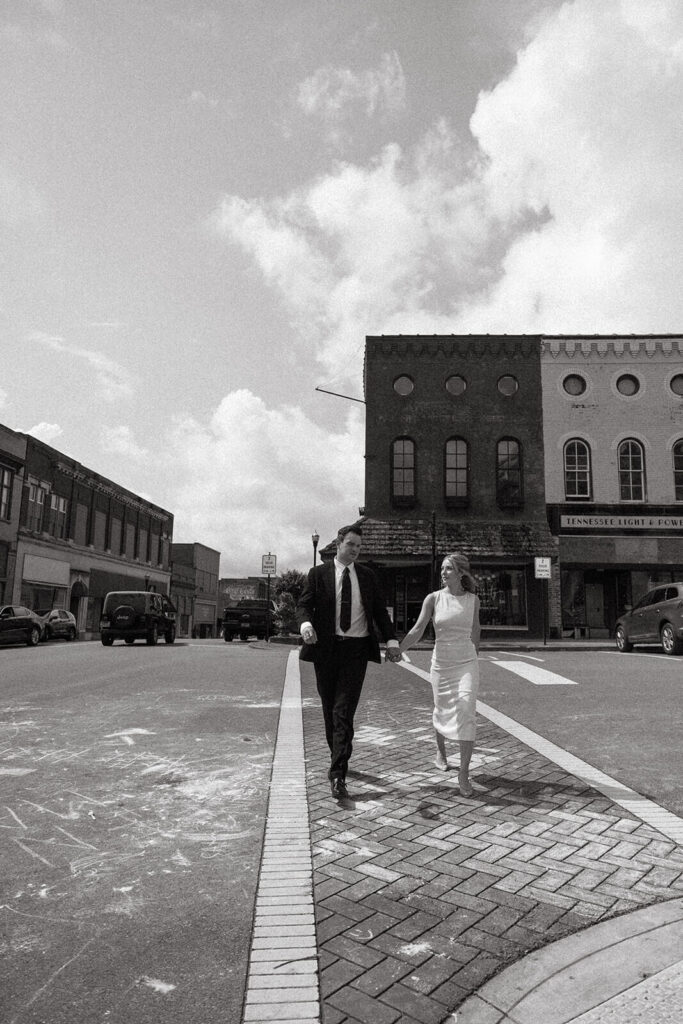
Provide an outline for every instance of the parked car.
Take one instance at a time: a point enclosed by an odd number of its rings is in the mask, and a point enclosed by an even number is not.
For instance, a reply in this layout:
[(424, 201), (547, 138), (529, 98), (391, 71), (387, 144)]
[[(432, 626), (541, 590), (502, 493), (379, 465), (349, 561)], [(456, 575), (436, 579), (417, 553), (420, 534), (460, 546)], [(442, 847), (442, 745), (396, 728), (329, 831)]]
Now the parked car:
[(678, 582), (659, 585), (649, 591), (630, 609), (627, 605), (627, 610), (617, 621), (615, 627), (615, 639), (617, 648), (623, 652), (630, 652), (634, 645), (640, 643), (660, 643), (667, 655), (675, 655), (683, 653), (683, 582)]
[(17, 605), (0, 607), (0, 643), (24, 643), (30, 646), (36, 646), (40, 641), (43, 634), (43, 621), (36, 613), (26, 607)]
[(275, 612), (275, 604), (265, 599), (253, 599), (244, 598), (235, 601), (224, 608), (222, 624), (223, 635), (225, 642), (230, 642), (238, 635), (243, 642), (251, 636), (255, 636), (259, 639), (264, 639), (268, 633), (272, 632), (272, 623)]
[(54, 608), (50, 610), (43, 610), (37, 609), (36, 614), (43, 620), (43, 640), (54, 639), (60, 637), (73, 642), (78, 634), (75, 616), (67, 610)]
[(144, 639), (148, 645), (155, 645), (161, 635), (171, 645), (176, 639), (176, 610), (167, 596), (159, 593), (146, 591), (120, 591), (108, 593), (105, 597), (100, 622), (101, 643), (106, 646), (112, 645), (115, 639), (122, 639), (128, 644), (132, 644), (137, 639)]

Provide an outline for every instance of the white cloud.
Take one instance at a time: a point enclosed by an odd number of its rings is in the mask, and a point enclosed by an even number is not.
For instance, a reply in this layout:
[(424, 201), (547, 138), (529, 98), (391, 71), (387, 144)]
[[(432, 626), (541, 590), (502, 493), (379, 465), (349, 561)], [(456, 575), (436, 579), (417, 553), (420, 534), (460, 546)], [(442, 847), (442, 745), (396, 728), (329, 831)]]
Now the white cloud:
[(0, 388), (0, 410), (7, 404), (7, 392), (2, 388)]
[(108, 425), (106, 428), (102, 428), (100, 433), (102, 450), (110, 454), (124, 456), (139, 462), (145, 459), (149, 454), (148, 450), (140, 446), (135, 440), (131, 428), (125, 425), (113, 426)]
[(214, 110), (218, 105), (218, 100), (212, 96), (208, 96), (200, 90), (193, 90), (190, 95), (188, 101), (192, 105), (208, 107)]
[(42, 441), (47, 444), (51, 444), (54, 440), (63, 434), (63, 428), (58, 424), (45, 422), (43, 421), (23, 432), (28, 434)]
[(379, 68), (356, 73), (347, 68), (324, 67), (316, 70), (314, 74), (300, 83), (297, 96), (298, 105), (307, 116), (319, 118), (327, 128), (329, 141), (336, 145), (342, 145), (359, 115), (370, 119), (376, 116), (394, 117), (405, 108), (406, 98), (405, 79), (398, 54), (393, 52), (383, 54)]
[(61, 53), (72, 49), (71, 45), (62, 33), (52, 28), (28, 28), (17, 23), (8, 23), (0, 27), (0, 41), (9, 45), (12, 49), (25, 52), (48, 49)]
[[(306, 567), (312, 555), (310, 536), (317, 528), (322, 544), (332, 539), (338, 526), (356, 519), (363, 500), (363, 419), (358, 409), (351, 409), (338, 431), (329, 434), (294, 406), (267, 407), (263, 400), (243, 388), (225, 396), (207, 424), (187, 416), (167, 426), (162, 450), (135, 468), (126, 463), (127, 485), (139, 491), (135, 481), (144, 481), (145, 492), (155, 494), (154, 501), (175, 513), (174, 538), (180, 542), (199, 541), (222, 552), (224, 574), (260, 573), (260, 555), (271, 551), (278, 556), (278, 568)], [(118, 437), (140, 453), (128, 428), (119, 428)], [(108, 474), (121, 479), (115, 456)], [(126, 458), (125, 444), (121, 444), (118, 454)]]
[[(366, 334), (430, 332), (654, 332), (680, 329), (683, 312), (679, 275), (683, 214), (679, 196), (683, 167), (680, 112), (683, 99), (683, 6), (675, 0), (655, 0), (645, 5), (635, 0), (576, 0), (551, 13), (539, 24), (508, 77), (479, 99), (471, 121), (472, 140), (456, 139), (444, 119), (407, 153), (390, 144), (368, 165), (341, 164), (300, 190), (272, 200), (226, 197), (217, 218), (221, 229), (250, 255), (285, 305), (306, 351), (314, 351), (327, 375), (359, 379), (361, 358), (358, 353)], [(364, 93), (355, 78), (328, 74), (309, 79), (302, 101), (312, 113), (330, 115)]]
[(112, 403), (131, 396), (134, 392), (132, 376), (127, 369), (121, 366), (107, 356), (99, 352), (66, 343), (63, 338), (49, 335), (42, 332), (32, 332), (29, 336), (29, 340), (64, 355), (83, 361), (95, 371), (95, 382), (101, 398)]
[(30, 185), (17, 179), (0, 166), (0, 221), (12, 226), (16, 226), (22, 223), (37, 224), (41, 219), (44, 213), (44, 203), (38, 191)]

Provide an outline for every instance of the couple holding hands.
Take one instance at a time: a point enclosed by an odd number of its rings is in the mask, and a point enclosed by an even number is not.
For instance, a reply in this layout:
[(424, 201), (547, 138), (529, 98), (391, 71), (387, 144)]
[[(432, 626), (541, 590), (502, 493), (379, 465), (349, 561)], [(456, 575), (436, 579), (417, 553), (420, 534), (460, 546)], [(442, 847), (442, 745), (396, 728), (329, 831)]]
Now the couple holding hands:
[(456, 740), (460, 746), (459, 787), (462, 796), (471, 796), (473, 791), (468, 773), (475, 739), (476, 700), (478, 687), (479, 603), (466, 557), (456, 553), (445, 556), (441, 566), (442, 589), (427, 595), (416, 623), (399, 644), (375, 574), (366, 566), (356, 563), (362, 547), (362, 528), (357, 525), (340, 528), (337, 538), (337, 552), (333, 562), (322, 563), (309, 571), (305, 587), (297, 605), (297, 620), (303, 640), (300, 659), (313, 662), (318, 692), (321, 700), (327, 742), (331, 753), (329, 776), (333, 798), (347, 799), (346, 777), (354, 732), (354, 716), (360, 697), (368, 661), (381, 662), (380, 648), (373, 626), (377, 628), (386, 645), (386, 660), (395, 662), (421, 638), (430, 621), (434, 624), (435, 640), (430, 673), (434, 700), (433, 721), (436, 743), (435, 767), (444, 771), (448, 769), (445, 740)]

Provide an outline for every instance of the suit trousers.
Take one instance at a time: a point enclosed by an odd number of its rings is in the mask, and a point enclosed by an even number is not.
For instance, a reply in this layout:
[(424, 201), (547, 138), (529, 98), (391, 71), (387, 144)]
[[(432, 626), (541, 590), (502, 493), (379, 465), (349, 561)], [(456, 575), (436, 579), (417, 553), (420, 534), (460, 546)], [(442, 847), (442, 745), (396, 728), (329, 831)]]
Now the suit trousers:
[(370, 644), (366, 638), (339, 638), (334, 640), (329, 654), (314, 663), (318, 691), (322, 705), (326, 737), (331, 754), (329, 778), (345, 778), (352, 751), (352, 742), (354, 735), (354, 717), (360, 697), (367, 667)]

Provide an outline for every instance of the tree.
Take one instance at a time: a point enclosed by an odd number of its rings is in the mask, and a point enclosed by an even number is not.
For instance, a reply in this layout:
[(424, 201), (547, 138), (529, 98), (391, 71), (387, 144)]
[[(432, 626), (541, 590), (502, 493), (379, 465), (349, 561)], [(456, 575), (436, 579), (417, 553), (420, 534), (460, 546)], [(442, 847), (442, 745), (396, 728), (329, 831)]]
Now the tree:
[(285, 594), (291, 594), (295, 604), (303, 591), (306, 581), (306, 575), (295, 569), (287, 569), (280, 577), (275, 585), (274, 591), (276, 600), (280, 598)]
[(287, 634), (294, 634), (298, 632), (296, 621), (295, 610), (296, 603), (303, 590), (306, 580), (305, 574), (295, 569), (288, 569), (281, 576), (275, 586), (275, 597), (276, 605), (275, 622), (280, 633)]

